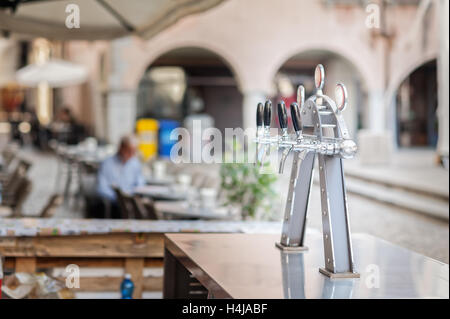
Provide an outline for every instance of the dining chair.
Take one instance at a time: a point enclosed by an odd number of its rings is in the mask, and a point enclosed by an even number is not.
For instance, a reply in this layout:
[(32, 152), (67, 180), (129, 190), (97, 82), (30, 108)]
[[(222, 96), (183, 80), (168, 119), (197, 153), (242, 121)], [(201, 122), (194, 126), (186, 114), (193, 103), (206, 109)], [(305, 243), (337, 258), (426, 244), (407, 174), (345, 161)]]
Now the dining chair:
[(63, 196), (60, 194), (55, 194), (50, 197), (50, 198), (48, 202), (41, 211), (39, 215), (40, 218), (50, 218), (54, 216), (58, 207), (62, 205), (63, 201)]
[(76, 158), (76, 156), (70, 155), (64, 157), (64, 162), (65, 168), (64, 170), (66, 174), (65, 175), (66, 179), (64, 185), (64, 199), (67, 203), (68, 202), (71, 196), (71, 192), (72, 186), (78, 182), (78, 176), (79, 178), (78, 172), (79, 164)]
[(88, 197), (95, 193), (96, 193), (96, 185), (98, 169), (94, 166), (84, 162), (79, 162), (77, 169), (77, 179), (78, 183), (77, 188), (78, 188), (75, 194), (75, 204), (77, 205)]
[(20, 159), (14, 171), (5, 178), (2, 182), (2, 196), (3, 200), (9, 197), (14, 197), (17, 191), (20, 189), (21, 183), (23, 183), (23, 178), (26, 177), (28, 171), (32, 164), (27, 161), (22, 159)]
[(6, 147), (2, 152), (2, 166), (1, 168), (2, 172), (7, 172), (10, 165), (14, 160), (17, 156), (17, 152), (13, 150), (8, 147)]
[(134, 218), (134, 202), (132, 198), (132, 197), (127, 194), (126, 194), (119, 188), (115, 186), (112, 186), (112, 188), (115, 192), (120, 209), (121, 217), (123, 219), (130, 219)]
[(20, 176), (15, 182), (15, 187), (14, 191), (4, 197), (2, 195), (2, 205), (11, 207), (12, 213), (12, 217), (19, 217), (23, 214), (21, 210), (23, 204), (31, 192), (32, 184), (31, 180), (24, 176)]
[(27, 173), (32, 164), (29, 162), (23, 159), (19, 159), (18, 163), (17, 163), (16, 167), (12, 173), (8, 174), (1, 178), (0, 182), (3, 184), (3, 188), (6, 189), (10, 188), (13, 184), (17, 182), (19, 178), (25, 176)]
[(135, 219), (147, 219), (147, 213), (146, 208), (140, 198), (136, 196), (130, 196), (130, 199), (132, 203), (133, 209), (133, 215)]
[(158, 215), (154, 207), (154, 201), (148, 198), (139, 197), (141, 196), (134, 195), (133, 197), (133, 201), (135, 209), (135, 215), (137, 219), (144, 219), (155, 220), (159, 219)]

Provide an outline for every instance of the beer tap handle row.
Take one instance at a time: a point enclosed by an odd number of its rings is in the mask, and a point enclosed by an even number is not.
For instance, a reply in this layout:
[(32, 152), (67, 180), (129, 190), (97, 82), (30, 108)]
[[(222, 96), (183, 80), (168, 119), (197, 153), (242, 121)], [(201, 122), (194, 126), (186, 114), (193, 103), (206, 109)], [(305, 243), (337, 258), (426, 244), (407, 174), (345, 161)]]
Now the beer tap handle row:
[(267, 138), (270, 134), (270, 128), (272, 117), (272, 104), (270, 100), (267, 100), (264, 105), (262, 103), (258, 103), (257, 108), (256, 116), (257, 128), (257, 132), (258, 136), (263, 135)]
[[(300, 151), (312, 151), (327, 155), (338, 155), (344, 158), (351, 158), (356, 152), (357, 148), (355, 142), (347, 138), (342, 140), (337, 139), (329, 141), (318, 141), (313, 138), (303, 138), (302, 130), (303, 126), (301, 113), (305, 103), (305, 89), (301, 84), (297, 90), (297, 102), (293, 102), (290, 106), (290, 114), (292, 121), (293, 128), (296, 133), (296, 139), (290, 139), (288, 133), (288, 112), (284, 101), (282, 99), (277, 105), (277, 113), (280, 127), (282, 132), (281, 136), (271, 137), (270, 130), (272, 111), (272, 104), (270, 100), (267, 100), (264, 105), (260, 102), (257, 106), (257, 143), (265, 144), (264, 149), (269, 144), (278, 144), (278, 147), (284, 149), (282, 159), (285, 159), (291, 150)], [(348, 104), (347, 90), (342, 83), (338, 83), (335, 90), (335, 116), (340, 116)], [(320, 64), (316, 67), (315, 74), (316, 98), (324, 96), (322, 90), (324, 85), (325, 73), (323, 66)], [(328, 113), (323, 116), (328, 116), (331, 112), (321, 112)], [(280, 166), (280, 171), (282, 170), (282, 166)]]
[[(302, 122), (300, 112), (300, 110), (304, 102), (304, 86), (299, 86), (298, 92), (297, 103), (293, 102), (290, 106), (290, 110), (293, 126), (298, 138), (302, 137), (301, 136), (302, 128)], [(257, 108), (257, 125), (258, 129), (263, 128), (269, 128), (271, 123), (272, 104), (270, 100), (266, 100), (264, 107), (262, 103), (258, 103)], [(279, 103), (278, 101), (277, 109), (279, 124), (282, 131), (282, 135), (287, 138), (288, 122), (288, 112), (285, 103), (282, 99)]]

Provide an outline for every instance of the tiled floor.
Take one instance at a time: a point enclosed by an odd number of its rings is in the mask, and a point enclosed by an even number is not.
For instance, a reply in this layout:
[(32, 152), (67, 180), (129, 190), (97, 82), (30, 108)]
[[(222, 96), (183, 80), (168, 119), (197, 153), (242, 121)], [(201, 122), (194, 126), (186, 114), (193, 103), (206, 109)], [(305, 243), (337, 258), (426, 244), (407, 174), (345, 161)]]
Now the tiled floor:
[[(31, 149), (26, 149), (21, 151), (21, 156), (33, 163), (32, 167), (30, 168), (29, 175), (33, 183), (32, 190), (30, 195), (24, 204), (23, 209), (23, 215), (28, 216), (33, 216), (38, 215), (47, 202), (50, 196), (56, 192), (63, 193), (64, 182), (63, 178), (57, 183), (57, 175), (59, 166), (59, 162), (55, 156), (51, 153), (38, 152)], [(74, 207), (73, 203), (69, 206), (64, 206), (59, 209), (56, 214), (57, 217), (79, 218), (82, 217), (81, 209)]]

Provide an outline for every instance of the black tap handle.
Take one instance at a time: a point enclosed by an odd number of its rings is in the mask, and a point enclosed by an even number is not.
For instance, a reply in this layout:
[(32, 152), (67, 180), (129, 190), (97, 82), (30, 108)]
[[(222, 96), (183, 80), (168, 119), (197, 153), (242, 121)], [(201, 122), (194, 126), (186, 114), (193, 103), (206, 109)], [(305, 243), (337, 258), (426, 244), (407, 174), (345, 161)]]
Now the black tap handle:
[(287, 127), (287, 122), (288, 122), (286, 106), (284, 101), (282, 99), (278, 104), (278, 112), (279, 124), (281, 129), (286, 129)]
[(301, 120), (300, 111), (298, 104), (294, 102), (295, 103), (292, 103), (290, 107), (291, 111), (291, 116), (294, 128), (295, 131), (298, 132), (302, 130), (302, 124)]
[(264, 113), (264, 126), (266, 127), (270, 127), (271, 123), (271, 116), (272, 108), (272, 104), (270, 100), (268, 100), (265, 102)]
[(263, 126), (264, 108), (263, 104), (262, 103), (258, 103), (257, 108), (257, 112), (256, 117), (257, 127), (261, 127)]

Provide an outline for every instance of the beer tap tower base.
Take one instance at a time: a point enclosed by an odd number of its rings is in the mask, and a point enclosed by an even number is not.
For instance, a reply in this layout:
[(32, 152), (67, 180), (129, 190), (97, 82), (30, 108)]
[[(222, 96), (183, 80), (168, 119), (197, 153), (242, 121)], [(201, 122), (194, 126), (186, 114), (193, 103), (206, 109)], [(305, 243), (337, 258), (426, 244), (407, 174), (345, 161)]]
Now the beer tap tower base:
[(324, 268), (319, 268), (319, 272), (324, 275), (327, 276), (332, 279), (339, 279), (356, 278), (360, 278), (360, 274), (358, 273), (349, 272), (333, 273), (329, 271)]
[(275, 245), (277, 248), (284, 252), (289, 253), (304, 252), (309, 250), (310, 249), (306, 246), (286, 246), (279, 242), (276, 242)]

